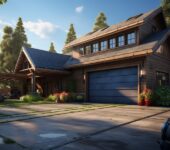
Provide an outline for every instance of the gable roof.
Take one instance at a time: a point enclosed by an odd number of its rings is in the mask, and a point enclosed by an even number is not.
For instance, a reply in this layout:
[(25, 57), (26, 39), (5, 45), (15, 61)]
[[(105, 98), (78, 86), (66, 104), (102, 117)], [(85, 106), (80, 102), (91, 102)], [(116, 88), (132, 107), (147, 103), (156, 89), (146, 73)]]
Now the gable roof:
[(141, 14), (131, 17), (125, 21), (122, 22), (118, 24), (113, 25), (107, 28), (102, 29), (95, 32), (91, 32), (79, 38), (78, 38), (71, 42), (65, 45), (64, 48), (65, 49), (81, 44), (92, 41), (96, 39), (102, 38), (103, 36), (107, 36), (111, 34), (119, 32), (126, 29), (131, 28), (137, 27), (144, 23), (145, 22), (149, 19), (155, 16), (161, 12), (162, 12), (162, 9), (160, 8), (153, 10), (143, 14)]
[[(45, 69), (58, 70), (62, 70), (60, 71), (64, 70), (64, 67), (63, 67), (66, 62), (69, 58), (71, 56), (55, 53), (54, 53), (42, 50), (33, 48), (27, 48), (23, 47), (23, 51), (25, 54), (30, 63), (34, 69)], [(17, 62), (16, 67), (17, 65), (20, 62)]]
[(82, 66), (88, 65), (92, 65), (98, 63), (100, 63), (104, 61), (112, 61), (120, 59), (125, 59), (130, 57), (145, 56), (150, 53), (152, 53), (157, 50), (157, 49), (162, 42), (170, 35), (170, 29), (165, 29), (165, 30), (158, 32), (150, 36), (139, 45), (134, 46), (130, 47), (125, 47), (122, 49), (119, 48), (114, 50), (101, 51), (101, 54), (100, 52), (90, 56), (85, 56), (78, 58), (80, 59), (73, 58), (69, 58), (65, 65), (65, 68), (70, 68)]

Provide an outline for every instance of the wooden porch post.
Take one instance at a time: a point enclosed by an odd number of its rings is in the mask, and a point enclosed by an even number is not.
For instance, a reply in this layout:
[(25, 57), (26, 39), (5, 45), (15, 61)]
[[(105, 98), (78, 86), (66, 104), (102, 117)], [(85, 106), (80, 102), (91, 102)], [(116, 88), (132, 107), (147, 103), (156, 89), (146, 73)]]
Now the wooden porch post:
[(31, 78), (31, 87), (32, 93), (36, 93), (36, 90), (35, 92), (36, 88), (35, 85), (36, 85), (35, 72), (33, 72)]

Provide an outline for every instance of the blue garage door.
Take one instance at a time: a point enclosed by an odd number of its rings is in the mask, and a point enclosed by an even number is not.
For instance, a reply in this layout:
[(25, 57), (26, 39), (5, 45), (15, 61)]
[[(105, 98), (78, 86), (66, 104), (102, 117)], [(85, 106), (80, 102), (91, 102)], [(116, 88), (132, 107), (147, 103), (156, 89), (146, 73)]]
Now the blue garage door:
[(90, 102), (107, 103), (112, 103), (131, 104), (135, 104), (137, 103), (138, 87), (138, 71), (137, 67), (129, 67), (127, 68), (123, 68), (111, 70), (109, 70), (94, 72), (89, 73), (89, 80), (88, 87), (89, 91), (88, 92), (89, 100)]

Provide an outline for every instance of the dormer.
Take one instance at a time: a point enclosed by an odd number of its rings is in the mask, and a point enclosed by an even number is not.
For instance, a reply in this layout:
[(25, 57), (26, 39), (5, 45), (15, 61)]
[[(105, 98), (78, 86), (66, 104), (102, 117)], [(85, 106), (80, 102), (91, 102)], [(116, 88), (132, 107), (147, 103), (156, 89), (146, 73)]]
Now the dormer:
[(159, 8), (157, 9), (144, 14), (139, 14), (135, 16), (128, 18), (127, 20), (115, 25), (110, 26), (106, 28), (104, 28), (95, 32), (91, 32), (82, 37), (79, 38), (66, 45), (65, 45), (64, 49), (69, 49), (74, 50), (80, 53), (81, 56), (87, 56), (92, 55), (101, 54), (107, 51), (114, 51), (135, 46), (141, 44), (144, 39), (150, 35), (154, 33), (162, 30), (166, 28), (166, 24), (163, 15), (162, 10), (163, 9)]

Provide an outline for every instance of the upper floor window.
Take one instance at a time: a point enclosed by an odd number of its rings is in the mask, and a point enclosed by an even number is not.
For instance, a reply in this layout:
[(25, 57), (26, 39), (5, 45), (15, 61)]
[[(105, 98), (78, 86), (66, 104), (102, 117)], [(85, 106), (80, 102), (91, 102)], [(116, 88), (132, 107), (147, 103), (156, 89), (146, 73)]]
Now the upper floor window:
[(80, 51), (81, 54), (84, 54), (84, 47), (80, 47), (79, 51)]
[(109, 48), (111, 49), (116, 47), (116, 38), (113, 38), (109, 40)]
[(136, 33), (134, 32), (128, 34), (128, 40), (127, 38), (128, 44), (128, 45), (133, 44), (137, 43), (136, 42)]
[(125, 36), (123, 35), (121, 36), (119, 36), (118, 39), (118, 46), (120, 46), (120, 47), (125, 45)]
[(100, 44), (96, 43), (94, 44), (93, 45), (93, 52), (95, 52), (99, 51), (99, 45)]
[(91, 52), (91, 45), (88, 45), (87, 47), (86, 45), (85, 52), (86, 50), (86, 54), (90, 54)]
[(108, 49), (107, 48), (107, 41), (102, 41), (101, 44), (101, 51), (104, 50)]

